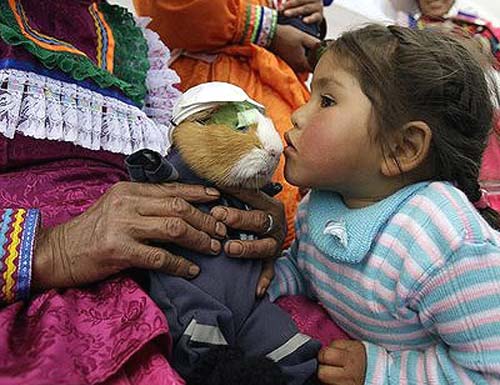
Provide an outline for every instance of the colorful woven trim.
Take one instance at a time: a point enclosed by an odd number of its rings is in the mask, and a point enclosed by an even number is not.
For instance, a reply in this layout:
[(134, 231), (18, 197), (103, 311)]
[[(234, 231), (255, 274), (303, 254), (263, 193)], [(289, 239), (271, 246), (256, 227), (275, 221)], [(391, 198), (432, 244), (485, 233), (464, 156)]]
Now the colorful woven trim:
[(0, 304), (9, 304), (21, 300), (27, 299), (29, 296), (31, 280), (32, 262), (35, 233), (39, 223), (40, 214), (38, 209), (0, 209)]
[(115, 43), (112, 31), (108, 25), (104, 17), (98, 8), (96, 3), (94, 3), (89, 6), (89, 12), (93, 19), (96, 27), (97, 37), (97, 63), (99, 67), (107, 70), (111, 73), (113, 73)]
[[(116, 88), (120, 90), (137, 105), (142, 106), (147, 91), (145, 81), (149, 67), (147, 42), (140, 28), (136, 25), (132, 15), (124, 8), (102, 2), (91, 7), (93, 15), (86, 15), (93, 18), (98, 28), (96, 45), (98, 56), (95, 63), (84, 53), (78, 50), (70, 43), (46, 36), (29, 28), (29, 22), (22, 19), (22, 14), (18, 5), (21, 0), (0, 0), (0, 38), (9, 45), (21, 46), (37, 58), (48, 69), (58, 69), (66, 73), (77, 81), (92, 79), (100, 88)], [(96, 63), (101, 63), (102, 69)], [(17, 6), (12, 10), (11, 5)], [(110, 70), (114, 71), (113, 75)]]
[(240, 44), (256, 44), (260, 46), (267, 47), (270, 45), (275, 35), (277, 27), (277, 22), (278, 14), (277, 10), (262, 6), (248, 5), (246, 12), (246, 17), (244, 29), (240, 40)]

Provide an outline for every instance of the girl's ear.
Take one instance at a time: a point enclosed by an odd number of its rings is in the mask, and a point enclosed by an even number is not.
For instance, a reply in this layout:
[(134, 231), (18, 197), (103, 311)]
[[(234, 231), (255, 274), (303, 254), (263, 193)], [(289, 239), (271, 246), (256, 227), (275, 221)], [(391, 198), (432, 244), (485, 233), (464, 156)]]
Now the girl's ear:
[(404, 125), (397, 138), (394, 139), (390, 147), (390, 152), (386, 158), (382, 161), (381, 168), (382, 174), (389, 177), (395, 176), (415, 170), (424, 163), (427, 158), (431, 144), (432, 132), (429, 126), (424, 121), (413, 121)]

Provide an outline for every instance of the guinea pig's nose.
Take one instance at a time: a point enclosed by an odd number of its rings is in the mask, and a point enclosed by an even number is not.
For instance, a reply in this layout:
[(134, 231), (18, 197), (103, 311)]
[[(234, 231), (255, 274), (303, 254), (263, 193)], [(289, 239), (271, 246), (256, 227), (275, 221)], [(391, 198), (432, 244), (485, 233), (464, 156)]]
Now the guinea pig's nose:
[(269, 155), (274, 158), (279, 158), (280, 156), (280, 152), (276, 150), (269, 150)]

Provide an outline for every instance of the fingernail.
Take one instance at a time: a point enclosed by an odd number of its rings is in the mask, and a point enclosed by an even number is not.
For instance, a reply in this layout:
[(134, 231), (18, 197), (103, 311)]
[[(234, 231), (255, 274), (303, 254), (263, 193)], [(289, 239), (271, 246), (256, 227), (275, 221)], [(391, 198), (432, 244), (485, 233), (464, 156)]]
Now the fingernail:
[(211, 239), (211, 249), (212, 253), (216, 255), (220, 253), (221, 249), (221, 245), (219, 241)]
[(194, 277), (198, 275), (200, 271), (200, 269), (199, 267), (195, 265), (191, 265), (188, 270), (189, 275), (192, 277)]
[(291, 11), (287, 10), (285, 10), (284, 13), (285, 16), (291, 16)]
[(257, 291), (257, 295), (259, 298), (263, 296), (264, 289), (263, 287), (259, 287)]
[(211, 213), (213, 217), (220, 221), (224, 221), (226, 219), (227, 215), (227, 210), (221, 207), (217, 207), (213, 209)]
[(205, 188), (205, 191), (207, 195), (214, 196), (218, 196), (220, 195), (219, 191), (214, 188)]
[(226, 226), (220, 222), (217, 222), (216, 225), (215, 231), (217, 235), (221, 237), (225, 237), (227, 233)]
[(233, 241), (229, 243), (229, 253), (236, 256), (241, 254), (243, 251), (243, 246), (240, 242), (236, 241)]

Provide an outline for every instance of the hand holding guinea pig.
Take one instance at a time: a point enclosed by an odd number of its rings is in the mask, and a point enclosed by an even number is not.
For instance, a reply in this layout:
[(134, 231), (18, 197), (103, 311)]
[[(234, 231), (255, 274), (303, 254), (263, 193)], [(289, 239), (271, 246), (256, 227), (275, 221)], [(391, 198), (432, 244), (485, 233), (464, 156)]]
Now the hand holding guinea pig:
[[(283, 204), (258, 191), (269, 182), (278, 164), (283, 148), (280, 138), (271, 120), (263, 114), (264, 107), (252, 100), (238, 87), (224, 82), (211, 82), (190, 89), (181, 98), (174, 109), (170, 133), (171, 147), (166, 158), (147, 150), (143, 150), (128, 157), (127, 162), (132, 179), (141, 182), (165, 182), (173, 179), (181, 183), (202, 184), (222, 190), (224, 195), (219, 202), (204, 204), (203, 210), (230, 228), (230, 237), (223, 247), (226, 256), (254, 259), (262, 259), (278, 255), (286, 233)], [(262, 295), (272, 278), (272, 261), (264, 265), (257, 291)], [(261, 239), (254, 239), (257, 234), (264, 235)], [(241, 234), (244, 230), (255, 235)], [(256, 209), (250, 209), (244, 202)], [(175, 250), (182, 253), (188, 250)], [(172, 164), (177, 171), (172, 171)]]

